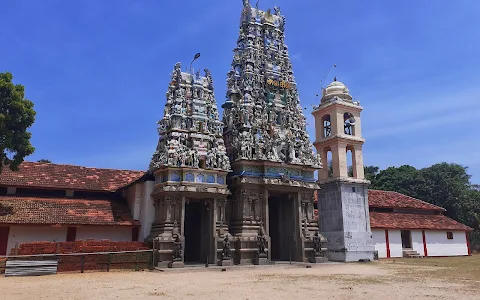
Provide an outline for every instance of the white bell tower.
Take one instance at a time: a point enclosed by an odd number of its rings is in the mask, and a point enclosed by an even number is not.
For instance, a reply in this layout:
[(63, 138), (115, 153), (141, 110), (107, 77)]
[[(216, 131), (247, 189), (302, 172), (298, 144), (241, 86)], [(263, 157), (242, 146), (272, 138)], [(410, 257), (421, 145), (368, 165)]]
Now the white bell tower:
[[(365, 141), (362, 137), (360, 113), (363, 109), (358, 102), (354, 102), (348, 88), (336, 79), (322, 91), (321, 103), (312, 113), (315, 119), (316, 137), (314, 144), (324, 163), (325, 167), (319, 171), (319, 184), (321, 188), (318, 192), (319, 222), (320, 231), (328, 240), (329, 259), (333, 261), (348, 261), (373, 260), (374, 247), (370, 225), (368, 198), (368, 182), (364, 177), (364, 172), (362, 148)], [(351, 152), (351, 169), (349, 170), (347, 155)], [(331, 166), (327, 167), (329, 151), (331, 155)]]

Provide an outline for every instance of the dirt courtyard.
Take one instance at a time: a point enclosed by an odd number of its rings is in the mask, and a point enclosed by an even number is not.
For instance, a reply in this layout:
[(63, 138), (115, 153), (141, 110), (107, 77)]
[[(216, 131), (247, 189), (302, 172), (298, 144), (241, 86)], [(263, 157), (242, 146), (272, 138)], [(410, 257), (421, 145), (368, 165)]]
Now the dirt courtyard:
[(132, 272), (134, 271), (110, 272), (99, 272), (80, 274), (63, 274), (39, 277), (16, 277), (0, 278), (0, 299), (16, 300), (21, 299), (100, 299), (104, 300), (115, 299), (245, 299), (277, 300), (282, 299), (415, 299), (480, 299), (480, 254), (471, 257), (412, 259), (408, 260), (400, 259), (369, 263), (329, 264), (315, 265), (311, 268), (297, 266), (281, 265), (262, 267), (229, 269), (225, 272), (211, 269), (185, 270)]

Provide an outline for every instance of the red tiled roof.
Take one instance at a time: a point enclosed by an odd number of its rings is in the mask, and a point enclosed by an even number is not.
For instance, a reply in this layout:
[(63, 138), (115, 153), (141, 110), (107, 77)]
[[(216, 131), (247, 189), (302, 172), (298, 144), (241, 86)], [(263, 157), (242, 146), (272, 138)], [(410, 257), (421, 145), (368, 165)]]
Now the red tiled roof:
[(138, 225), (138, 222), (133, 220), (130, 210), (127, 203), (120, 200), (103, 199), (97, 200), (86, 199), (52, 198), (9, 196), (0, 196), (0, 223), (7, 224), (42, 224), (81, 225), (112, 225), (121, 226)]
[(370, 218), (371, 228), (405, 229), (423, 229), (446, 230), (451, 230), (470, 231), (473, 229), (443, 215), (434, 214), (430, 215), (426, 214), (400, 213), (376, 212), (370, 212)]
[(146, 173), (142, 171), (136, 171), (108, 169), (90, 168), (78, 166), (30, 162), (23, 162), (20, 166), (20, 171), (11, 171), (8, 167), (4, 167), (0, 176), (0, 186), (9, 186), (39, 188), (60, 189), (84, 190), (95, 191), (106, 191), (113, 192), (137, 180)]
[(372, 190), (368, 190), (368, 199), (370, 207), (395, 208), (418, 209), (440, 211), (445, 211), (445, 209), (435, 205), (414, 198), (406, 195), (401, 194), (397, 192), (388, 191)]

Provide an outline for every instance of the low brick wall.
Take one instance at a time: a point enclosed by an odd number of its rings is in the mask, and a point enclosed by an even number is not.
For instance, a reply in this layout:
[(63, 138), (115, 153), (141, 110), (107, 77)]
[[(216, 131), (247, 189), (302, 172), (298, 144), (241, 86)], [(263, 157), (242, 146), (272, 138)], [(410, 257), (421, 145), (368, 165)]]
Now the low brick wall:
[[(124, 253), (113, 253), (109, 254), (103, 252), (117, 252), (126, 251), (149, 250), (148, 244), (140, 242), (123, 242), (101, 241), (92, 241), (61, 242), (39, 242), (25, 243), (21, 244), (17, 250), (17, 255), (59, 254), (75, 254), (77, 255), (57, 256), (59, 263), (58, 272), (66, 272), (96, 270), (101, 270), (106, 271), (112, 269), (145, 269), (149, 267), (152, 261), (152, 252)], [(25, 257), (21, 260), (30, 259), (34, 260), (49, 259), (53, 257)], [(100, 254), (92, 254), (82, 255), (82, 253), (102, 253)], [(16, 249), (12, 249), (11, 255), (14, 255)]]
[[(149, 250), (148, 244), (140, 242), (124, 242), (102, 241), (86, 240), (88, 241), (60, 242), (41, 242), (23, 243), (19, 246), (17, 255), (55, 254), (82, 253), (105, 252), (133, 251), (140, 250)], [(10, 255), (15, 255), (15, 249), (12, 249)]]

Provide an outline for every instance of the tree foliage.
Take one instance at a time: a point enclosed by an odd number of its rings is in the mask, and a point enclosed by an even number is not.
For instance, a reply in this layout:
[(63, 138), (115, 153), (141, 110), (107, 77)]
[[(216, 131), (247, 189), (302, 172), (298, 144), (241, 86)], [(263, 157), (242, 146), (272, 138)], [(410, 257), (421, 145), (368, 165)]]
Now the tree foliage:
[(46, 159), (41, 159), (36, 162), (43, 163), (52, 163), (50, 160)]
[(0, 173), (5, 165), (9, 166), (11, 170), (17, 170), (19, 165), (22, 163), (25, 157), (33, 153), (35, 149), (30, 143), (31, 133), (26, 130), (33, 124), (36, 115), (33, 103), (29, 100), (25, 98), (24, 86), (12, 82), (13, 78), (12, 73), (0, 73)]
[(372, 182), (374, 181), (376, 177), (379, 172), (379, 167), (377, 166), (364, 166), (364, 170), (365, 178), (366, 179)]

